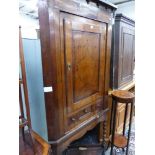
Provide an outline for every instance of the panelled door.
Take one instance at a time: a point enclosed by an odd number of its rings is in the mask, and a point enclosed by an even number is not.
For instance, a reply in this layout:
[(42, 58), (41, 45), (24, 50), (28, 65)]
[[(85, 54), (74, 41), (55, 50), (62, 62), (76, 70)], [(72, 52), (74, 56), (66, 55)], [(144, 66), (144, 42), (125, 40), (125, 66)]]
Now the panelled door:
[(119, 62), (119, 66), (122, 66), (120, 67), (119, 68), (119, 78), (120, 76), (119, 82), (119, 86), (123, 85), (123, 84), (128, 82), (132, 80), (133, 79), (133, 75), (134, 59), (135, 52), (134, 49), (135, 35), (134, 28), (129, 27), (128, 29), (128, 25), (123, 25), (121, 29), (121, 48), (120, 52), (121, 51), (119, 59), (120, 59)]
[(103, 99), (104, 91), (105, 64), (106, 36), (106, 24), (96, 21), (73, 15), (70, 15), (66, 13), (61, 13), (61, 19), (60, 23), (61, 25), (60, 29), (61, 37), (61, 46), (63, 54), (64, 64), (65, 62), (64, 74), (66, 94), (66, 107), (67, 113), (71, 113), (85, 106), (93, 104), (98, 99), (102, 97)]

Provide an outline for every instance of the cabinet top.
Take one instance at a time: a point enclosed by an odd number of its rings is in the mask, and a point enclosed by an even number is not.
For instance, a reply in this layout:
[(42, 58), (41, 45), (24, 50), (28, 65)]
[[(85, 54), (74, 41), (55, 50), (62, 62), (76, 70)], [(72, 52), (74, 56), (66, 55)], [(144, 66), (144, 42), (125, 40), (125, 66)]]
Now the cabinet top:
[[(112, 9), (114, 12), (117, 8), (117, 6), (107, 0), (70, 0), (66, 2), (74, 4), (72, 3), (80, 3), (78, 4), (83, 3), (87, 3), (88, 4), (92, 2), (96, 4), (97, 6), (101, 5), (99, 6), (103, 6), (107, 8)], [(60, 3), (59, 2), (63, 3), (65, 1), (61, 0), (51, 0), (50, 2), (49, 0), (50, 4), (52, 2), (52, 3), (54, 2), (58, 3), (56, 2)]]
[(121, 13), (117, 14), (116, 13), (115, 20), (116, 21), (122, 21), (129, 22), (134, 25), (135, 23), (136, 22), (132, 19), (128, 17)]

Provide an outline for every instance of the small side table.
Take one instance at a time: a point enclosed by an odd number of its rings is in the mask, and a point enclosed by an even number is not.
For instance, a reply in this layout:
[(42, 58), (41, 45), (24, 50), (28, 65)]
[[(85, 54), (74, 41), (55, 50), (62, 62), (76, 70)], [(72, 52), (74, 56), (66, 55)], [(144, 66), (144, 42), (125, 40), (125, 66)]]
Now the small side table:
[[(125, 147), (126, 149), (126, 155), (128, 155), (128, 151), (130, 136), (132, 120), (133, 107), (134, 103), (134, 98), (135, 98), (134, 94), (128, 91), (124, 90), (116, 90), (111, 93), (113, 102), (112, 100), (111, 119), (111, 129), (110, 129), (112, 134), (110, 139), (111, 145), (111, 150), (110, 155), (113, 155), (113, 148), (114, 146), (118, 148), (122, 148), (124, 150)], [(121, 103), (125, 104), (125, 112), (124, 119), (123, 130), (123, 134), (115, 134), (116, 124), (116, 115), (118, 102)], [(125, 137), (126, 122), (127, 118), (128, 106), (128, 104), (131, 104), (131, 108), (130, 113), (129, 123), (128, 138)]]

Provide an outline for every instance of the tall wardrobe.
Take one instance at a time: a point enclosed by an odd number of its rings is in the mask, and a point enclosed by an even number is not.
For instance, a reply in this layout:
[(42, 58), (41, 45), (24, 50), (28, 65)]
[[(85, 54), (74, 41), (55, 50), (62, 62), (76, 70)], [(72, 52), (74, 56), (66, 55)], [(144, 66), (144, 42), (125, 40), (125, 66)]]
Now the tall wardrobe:
[(108, 107), (108, 93), (110, 86), (110, 63), (111, 51), (112, 27), (114, 12), (116, 10), (116, 6), (106, 1), (100, 0), (52, 0), (48, 1), (44, 0), (40, 0), (38, 4), (39, 8), (39, 13), (40, 33), (42, 57), (43, 75), (44, 95), (45, 99), (46, 115), (47, 129), (48, 141), (52, 146), (54, 155), (60, 155), (67, 147), (73, 141), (80, 138), (88, 131), (94, 128), (99, 123), (101, 127), (99, 136), (99, 140), (103, 140), (103, 136), (102, 127), (106, 119)]

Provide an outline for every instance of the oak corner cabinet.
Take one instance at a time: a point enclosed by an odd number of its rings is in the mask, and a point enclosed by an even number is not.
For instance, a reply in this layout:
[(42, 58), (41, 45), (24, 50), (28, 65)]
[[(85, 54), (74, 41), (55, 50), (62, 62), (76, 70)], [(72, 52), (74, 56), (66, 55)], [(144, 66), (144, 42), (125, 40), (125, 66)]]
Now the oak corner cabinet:
[(43, 77), (44, 87), (51, 88), (52, 86), (52, 91), (48, 91), (44, 92), (45, 100), (46, 113), (48, 136), (48, 142), (52, 145), (52, 149), (55, 155), (60, 155), (65, 148), (73, 141), (84, 135), (87, 131), (92, 129), (99, 123), (104, 120), (106, 113), (108, 103), (107, 102), (110, 79), (110, 64), (111, 46), (112, 24), (113, 15), (116, 8), (114, 5), (102, 0), (52, 0), (48, 1), (44, 0), (40, 0), (38, 4), (39, 8), (38, 10), (39, 14), (40, 31), (41, 47), (42, 55)]
[[(111, 76), (110, 84), (111, 90), (119, 89), (124, 90), (128, 90), (132, 92), (134, 92), (135, 85), (134, 76), (135, 53), (135, 21), (122, 14), (116, 14), (115, 17), (115, 23), (113, 26), (112, 44), (111, 61)], [(116, 132), (120, 133), (122, 132), (124, 119), (125, 108), (124, 104), (119, 103), (116, 115)], [(109, 128), (110, 124), (110, 111), (108, 117), (107, 135), (109, 136), (110, 132)], [(109, 96), (109, 105), (108, 103), (109, 109), (111, 109), (112, 100)], [(128, 110), (128, 114), (129, 114), (130, 108), (129, 106)], [(128, 119), (129, 121), (129, 116)], [(128, 125), (128, 120), (127, 123)]]

